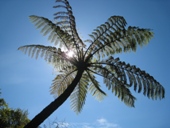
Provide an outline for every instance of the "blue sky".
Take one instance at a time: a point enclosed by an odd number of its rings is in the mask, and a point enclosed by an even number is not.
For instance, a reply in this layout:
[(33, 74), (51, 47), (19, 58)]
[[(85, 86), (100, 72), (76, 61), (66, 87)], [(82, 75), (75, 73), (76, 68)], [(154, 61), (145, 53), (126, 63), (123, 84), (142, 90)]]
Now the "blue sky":
[[(68, 100), (43, 123), (52, 123), (57, 118), (58, 121), (64, 121), (69, 128), (73, 127), (84, 128), (169, 128), (170, 124), (169, 120), (170, 116), (170, 92), (169, 81), (170, 77), (169, 72), (170, 59), (170, 54), (169, 50), (170, 46), (169, 40), (170, 34), (170, 0), (129, 0), (128, 2), (124, 0), (83, 0), (85, 1), (70, 0), (74, 15), (76, 18), (77, 28), (79, 33), (83, 40), (88, 39), (88, 35), (98, 26), (105, 22), (111, 15), (119, 15), (124, 17), (129, 25), (134, 26), (138, 26), (142, 28), (152, 28), (155, 34), (154, 37), (147, 46), (138, 49), (137, 52), (125, 53), (117, 54), (116, 57), (120, 57), (120, 59), (138, 67), (139, 67), (149, 73), (165, 87), (166, 92), (165, 99), (156, 101), (151, 100), (141, 94), (133, 93), (137, 99), (135, 104), (135, 108), (129, 108), (120, 101), (114, 95), (107, 91), (108, 95), (102, 102), (98, 102), (90, 95), (88, 95), (83, 111), (77, 115), (70, 109), (70, 101)], [(53, 20), (53, 14), (57, 11), (51, 7), (55, 4), (55, 0), (43, 0), (39, 1), (29, 0), (24, 1), (20, 0), (10, 1), (0, 0), (0, 18), (1, 16), (0, 33), (1, 44), (0, 51), (0, 86), (2, 93), (1, 97), (3, 97), (12, 108), (20, 108), (29, 111), (29, 118), (31, 119), (53, 100), (53, 96), (49, 92), (49, 88), (56, 74), (53, 68), (42, 59), (34, 60), (16, 49), (20, 46), (28, 44), (33, 44), (52, 45), (47, 41), (47, 37), (43, 37), (39, 30), (36, 30), (33, 24), (29, 21), (28, 16), (33, 15), (43, 16)], [(105, 91), (104, 85), (102, 85), (102, 86)]]

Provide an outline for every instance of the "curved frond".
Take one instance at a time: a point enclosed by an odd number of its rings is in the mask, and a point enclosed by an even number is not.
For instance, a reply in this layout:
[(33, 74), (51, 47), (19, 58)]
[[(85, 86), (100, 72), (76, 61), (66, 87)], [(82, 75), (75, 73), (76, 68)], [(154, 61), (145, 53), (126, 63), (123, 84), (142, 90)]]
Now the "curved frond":
[[(101, 69), (100, 73), (104, 76), (106, 87), (107, 85), (110, 90), (112, 88), (113, 90), (113, 81), (116, 82), (114, 85), (120, 85), (120, 83), (122, 83), (121, 86), (123, 85), (128, 88), (132, 86), (132, 85), (134, 86), (134, 90), (139, 92), (143, 91), (143, 94), (147, 96), (149, 98), (155, 99), (160, 98), (160, 99), (164, 98), (164, 94), (165, 92), (163, 86), (153, 78), (154, 77), (150, 75), (144, 71), (140, 69), (135, 66), (131, 66), (130, 64), (126, 64), (125, 62), (122, 62), (117, 58), (110, 57), (110, 58), (100, 63), (97, 63), (101, 66), (100, 71)], [(103, 67), (100, 65), (105, 65), (107, 66)]]
[(92, 65), (92, 71), (96, 74), (102, 76), (104, 80), (104, 84), (105, 83), (107, 88), (112, 91), (115, 95), (116, 96), (127, 105), (133, 107), (134, 107), (135, 99), (136, 99), (131, 93), (129, 89), (125, 86), (123, 82), (119, 80), (119, 73), (116, 68), (111, 71), (105, 66), (102, 66), (102, 62), (101, 64), (97, 63), (97, 64)]
[(43, 17), (32, 15), (31, 14), (30, 18), (33, 23), (35, 23), (35, 26), (39, 29), (41, 29), (41, 34), (42, 32), (44, 36), (47, 35), (49, 35), (48, 39), (52, 42), (54, 42), (55, 45), (58, 45), (66, 47), (68, 50), (71, 46), (72, 48), (73, 42), (73, 40), (70, 34), (64, 31), (58, 26), (48, 19)]
[(106, 93), (100, 89), (100, 86), (98, 81), (96, 80), (94, 75), (92, 75), (87, 69), (86, 73), (87, 72), (90, 82), (89, 89), (90, 93), (98, 100), (100, 101), (101, 100), (105, 97), (103, 96), (106, 96)]
[(59, 71), (64, 69), (64, 68), (72, 66), (70, 65), (75, 63), (75, 62), (74, 58), (70, 59), (66, 56), (65, 52), (62, 52), (60, 48), (56, 49), (56, 48), (51, 46), (37, 45), (24, 45), (26, 46), (22, 46), (17, 49), (20, 50), (26, 54), (27, 54), (32, 57), (35, 57), (37, 59), (38, 57), (42, 57), (48, 62), (54, 66), (54, 68), (55, 68)]
[(59, 50), (54, 47), (50, 46), (38, 45), (24, 45), (26, 46), (22, 46), (17, 49), (25, 53), (26, 54), (27, 54), (32, 57), (35, 57), (37, 59), (40, 55), (40, 57), (44, 57), (45, 60), (47, 60), (51, 61), (52, 58), (55, 54), (59, 56), (59, 52), (60, 54)]
[(65, 71), (61, 73), (63, 74), (58, 74), (55, 79), (54, 78), (51, 88), (50, 86), (50, 91), (53, 96), (54, 94), (55, 99), (56, 98), (62, 94), (71, 83), (75, 77), (76, 73), (76, 70), (69, 69), (69, 71), (67, 67), (67, 70), (63, 70)]
[(89, 58), (95, 55), (98, 57), (101, 56), (102, 58), (116, 53), (131, 51), (135, 51), (138, 45), (142, 46), (148, 43), (149, 41), (153, 36), (153, 32), (152, 32), (148, 29), (141, 29), (137, 27), (133, 27), (129, 26), (127, 29), (125, 28), (126, 24), (126, 22), (124, 18), (120, 16), (113, 16), (109, 18), (108, 21), (103, 24), (95, 29), (90, 36), (93, 39), (89, 40), (86, 40), (86, 41), (91, 43), (86, 53), (89, 57), (87, 58)]
[(84, 104), (85, 104), (86, 95), (88, 90), (88, 86), (89, 82), (87, 74), (84, 73), (78, 84), (74, 90), (70, 97), (71, 103), (71, 108), (77, 113), (81, 112), (82, 109)]
[(56, 0), (56, 2), (59, 2), (63, 4), (61, 4), (53, 7), (55, 8), (64, 8), (65, 10), (64, 12), (63, 9), (61, 10), (63, 11), (60, 11), (54, 14), (54, 19), (56, 19), (56, 25), (59, 26), (69, 33), (72, 37), (74, 41), (74, 46), (78, 51), (79, 47), (85, 47), (85, 45), (79, 36), (77, 31), (76, 26), (75, 18), (73, 14), (72, 9), (68, 1), (62, 0)]
[(134, 85), (134, 90), (139, 92), (137, 93), (140, 93), (143, 89), (143, 94), (148, 96), (146, 97), (154, 99), (160, 98), (160, 99), (164, 98), (164, 94), (165, 92), (163, 87), (159, 82), (155, 80), (153, 76), (150, 75), (144, 71), (139, 68), (135, 67), (137, 66), (132, 66), (129, 64), (127, 64), (124, 62), (119, 61), (115, 63), (113, 58), (111, 59), (110, 60), (111, 64), (119, 68), (120, 73), (121, 71), (121, 75), (119, 79), (120, 80), (125, 82), (129, 87), (133, 85)]

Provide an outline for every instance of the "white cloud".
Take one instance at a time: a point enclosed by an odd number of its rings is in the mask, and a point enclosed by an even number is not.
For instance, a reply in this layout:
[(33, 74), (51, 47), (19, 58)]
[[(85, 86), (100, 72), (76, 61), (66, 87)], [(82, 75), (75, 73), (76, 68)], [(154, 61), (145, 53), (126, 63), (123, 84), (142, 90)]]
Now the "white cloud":
[(58, 122), (56, 123), (55, 121), (54, 125), (57, 127), (58, 126), (61, 128), (69, 128), (70, 124), (66, 122)]
[(97, 119), (96, 123), (97, 121), (96, 125), (99, 127), (97, 128), (120, 128), (120, 126), (118, 124), (109, 122), (109, 121), (104, 118), (99, 118), (101, 119)]
[[(66, 123), (68, 124), (64, 126), (68, 126), (65, 128), (121, 128), (118, 124), (110, 122), (106, 119), (104, 118), (100, 118), (98, 119), (92, 123)], [(62, 128), (64, 128), (63, 126)]]
[(101, 125), (107, 124), (108, 123), (106, 119), (104, 118), (99, 118), (101, 119), (97, 119), (97, 122)]

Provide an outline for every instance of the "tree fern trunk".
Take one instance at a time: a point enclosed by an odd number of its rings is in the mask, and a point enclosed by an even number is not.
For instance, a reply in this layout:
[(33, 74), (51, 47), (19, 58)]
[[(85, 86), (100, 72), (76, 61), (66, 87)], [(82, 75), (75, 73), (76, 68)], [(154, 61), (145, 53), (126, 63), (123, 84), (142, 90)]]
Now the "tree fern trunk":
[(76, 76), (75, 78), (65, 91), (56, 99), (52, 102), (37, 115), (23, 128), (36, 128), (46, 119), (57, 109), (64, 103), (73, 91), (77, 84), (80, 80), (83, 73), (83, 71), (78, 71)]

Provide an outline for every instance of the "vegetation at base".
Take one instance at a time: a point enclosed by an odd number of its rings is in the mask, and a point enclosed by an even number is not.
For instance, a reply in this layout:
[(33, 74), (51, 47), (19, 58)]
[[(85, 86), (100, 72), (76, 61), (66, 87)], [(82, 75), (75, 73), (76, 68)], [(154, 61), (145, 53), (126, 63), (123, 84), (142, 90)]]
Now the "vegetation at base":
[(0, 128), (23, 128), (30, 120), (28, 118), (28, 111), (21, 110), (20, 108), (14, 109), (9, 107), (5, 100), (2, 98), (0, 98)]

